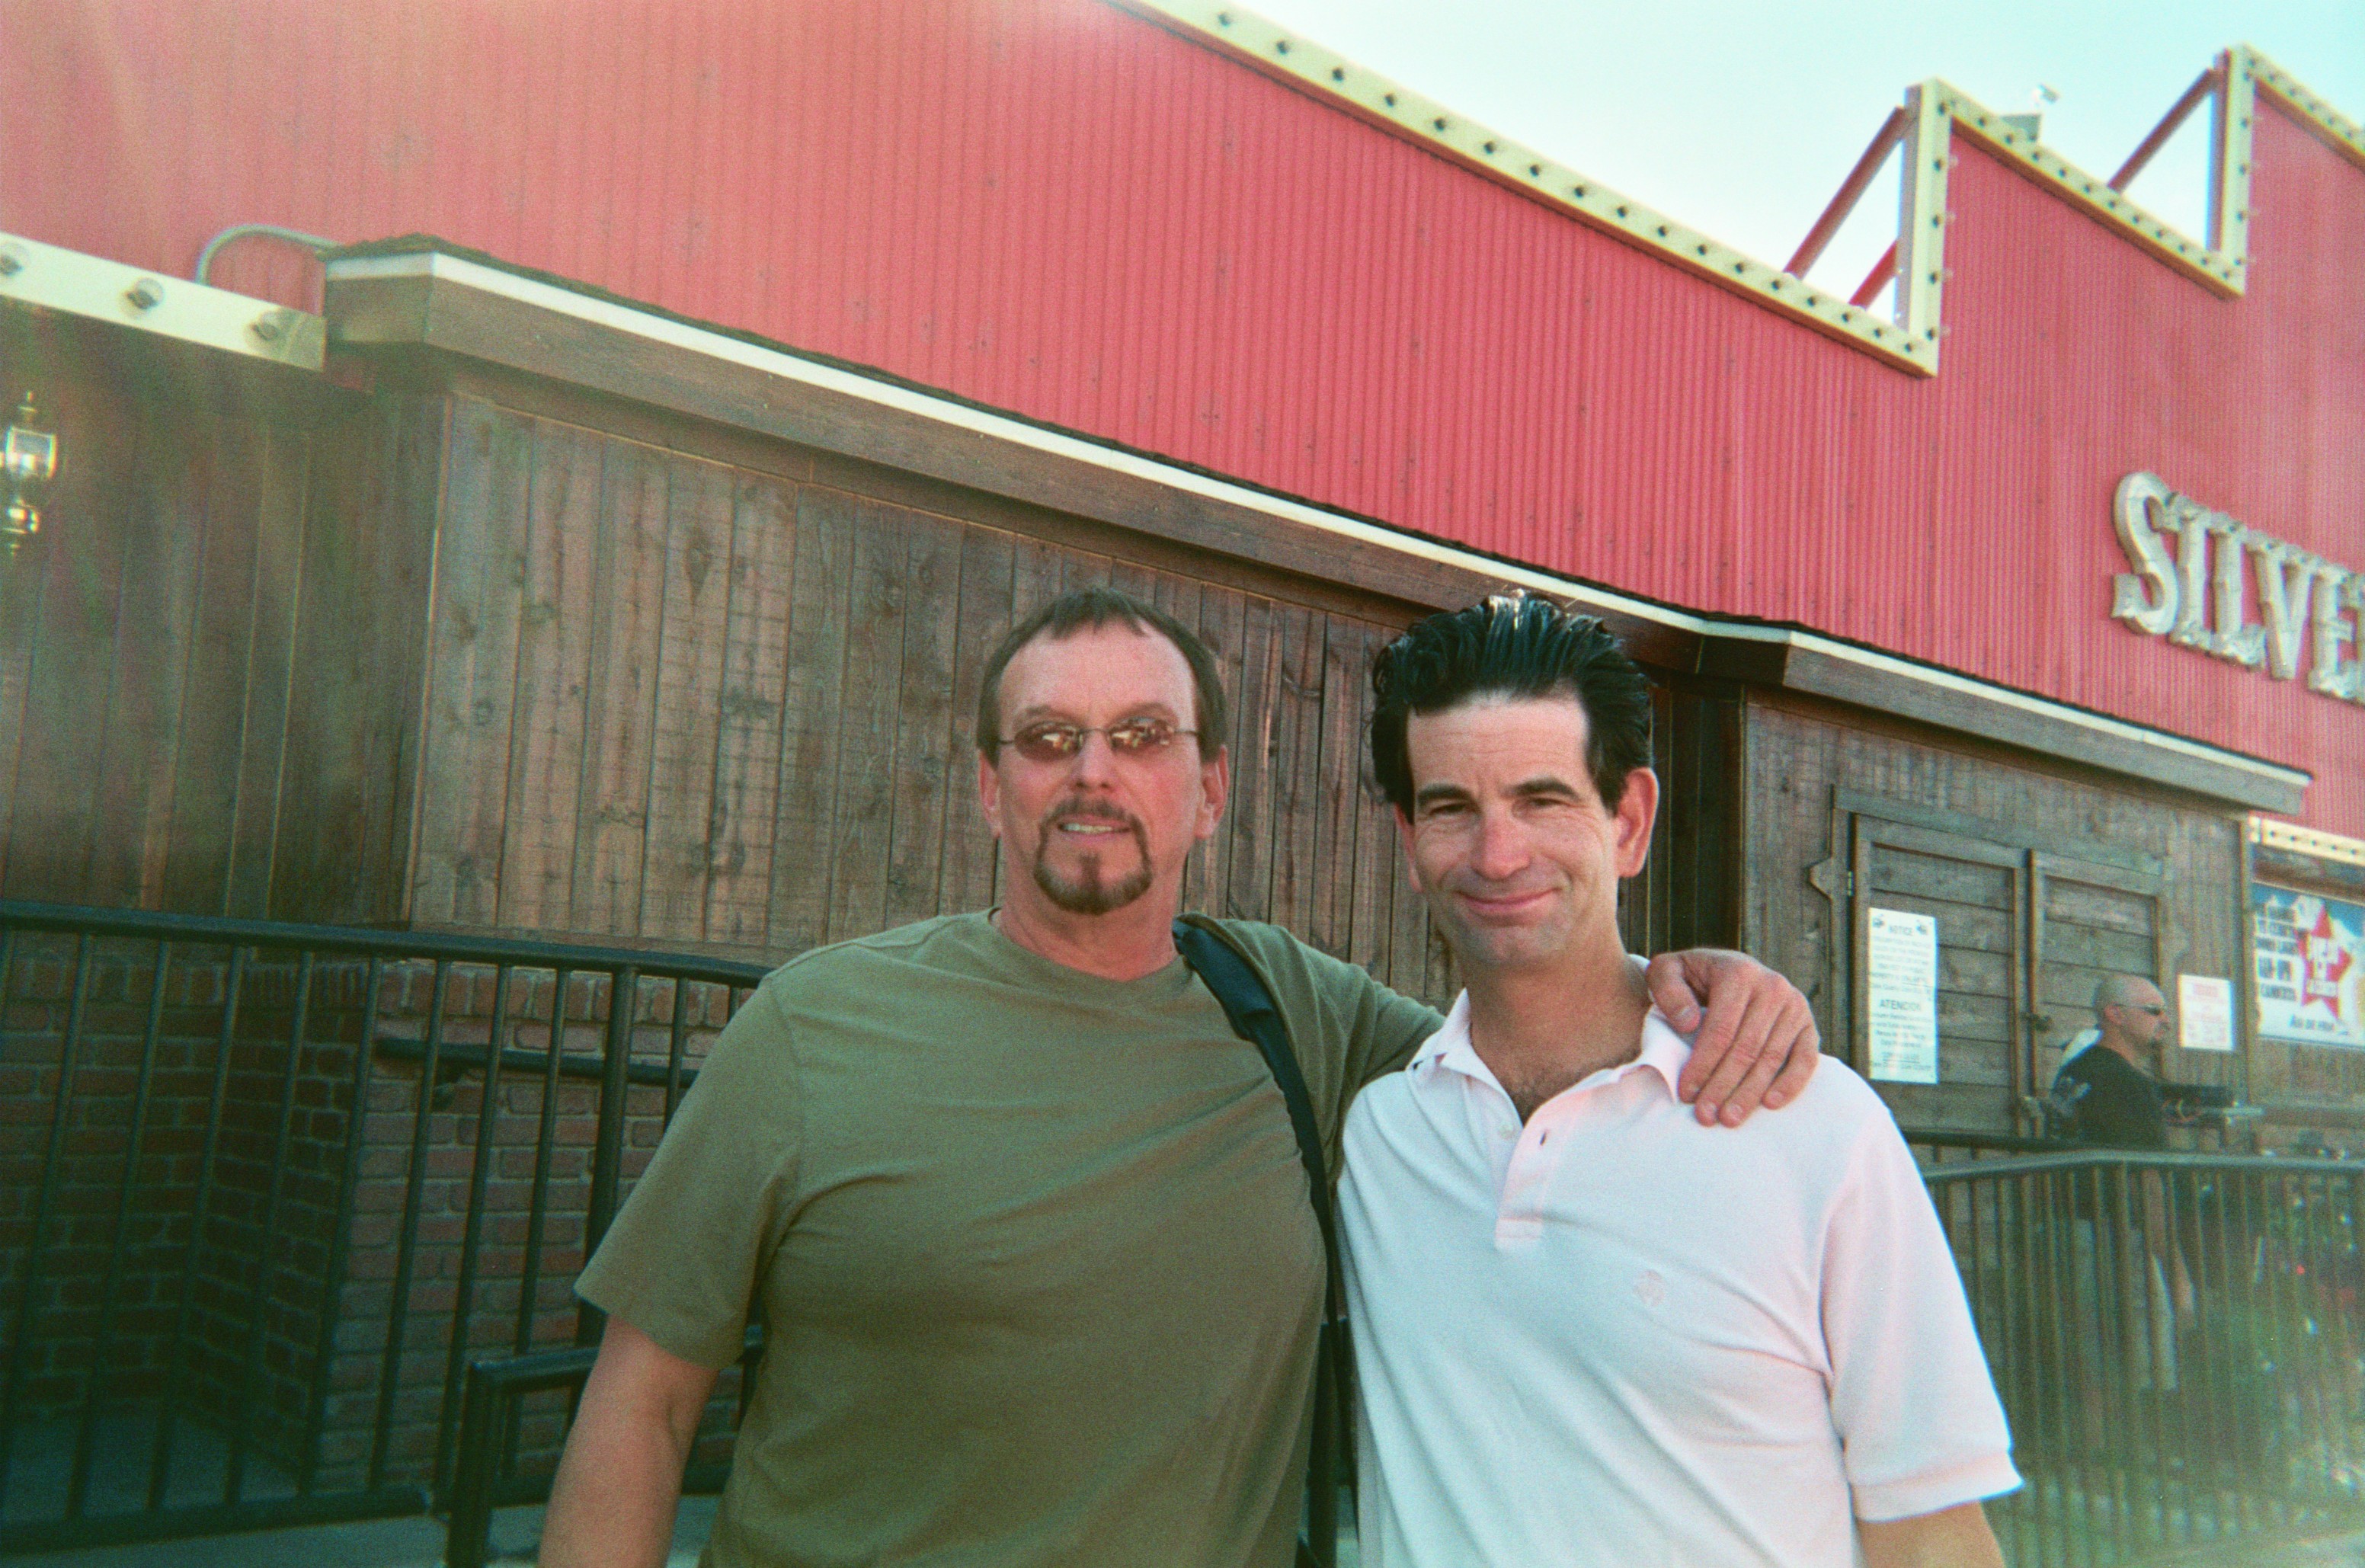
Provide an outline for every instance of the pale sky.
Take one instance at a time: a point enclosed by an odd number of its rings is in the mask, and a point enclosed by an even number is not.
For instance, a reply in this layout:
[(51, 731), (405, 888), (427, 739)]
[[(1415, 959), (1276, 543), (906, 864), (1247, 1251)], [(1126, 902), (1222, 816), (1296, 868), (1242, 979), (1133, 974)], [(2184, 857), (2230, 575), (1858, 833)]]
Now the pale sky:
[[(2044, 111), (2043, 141), (2090, 173), (2108, 177), (2225, 45), (2255, 46), (2351, 121), (2365, 119), (2365, 0), (2164, 0), (2155, 5), (1930, 0), (1912, 6), (1849, 0), (1799, 6), (1734, 4), (1732, 0), (1660, 0), (1608, 6), (1590, 0), (1253, 0), (1250, 9), (1766, 263), (1783, 264), (1908, 84), (1937, 75), (1998, 112)], [(2195, 238), (2203, 238), (2208, 112), (2203, 106), (2131, 188), (2136, 199)], [(1813, 273), (1825, 286), (1851, 289), (1895, 233), (1895, 182), (1887, 178), (1866, 196), (1852, 223)]]

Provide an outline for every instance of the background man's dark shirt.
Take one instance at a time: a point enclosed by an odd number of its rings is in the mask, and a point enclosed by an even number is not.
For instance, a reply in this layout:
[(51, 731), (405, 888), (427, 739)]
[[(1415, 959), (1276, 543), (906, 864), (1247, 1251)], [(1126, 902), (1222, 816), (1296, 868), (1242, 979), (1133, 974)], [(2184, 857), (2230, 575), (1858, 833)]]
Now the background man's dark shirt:
[(2051, 1095), (2069, 1137), (2083, 1145), (2133, 1149), (2156, 1149), (2167, 1147), (2161, 1091), (2158, 1082), (2108, 1047), (2098, 1044), (2079, 1053), (2058, 1070)]

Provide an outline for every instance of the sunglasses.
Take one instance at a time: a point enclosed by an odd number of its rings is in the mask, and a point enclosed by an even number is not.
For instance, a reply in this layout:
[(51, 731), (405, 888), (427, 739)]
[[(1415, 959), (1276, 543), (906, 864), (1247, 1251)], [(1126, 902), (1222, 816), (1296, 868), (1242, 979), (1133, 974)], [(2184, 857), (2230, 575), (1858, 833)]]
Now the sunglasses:
[(1058, 722), (1042, 722), (1027, 725), (1003, 742), (1030, 762), (1057, 763), (1071, 760), (1081, 753), (1086, 737), (1096, 733), (1104, 735), (1112, 752), (1120, 757), (1147, 758), (1162, 753), (1182, 736), (1196, 736), (1197, 731), (1183, 729), (1159, 718), (1136, 718), (1107, 726), (1082, 726)]

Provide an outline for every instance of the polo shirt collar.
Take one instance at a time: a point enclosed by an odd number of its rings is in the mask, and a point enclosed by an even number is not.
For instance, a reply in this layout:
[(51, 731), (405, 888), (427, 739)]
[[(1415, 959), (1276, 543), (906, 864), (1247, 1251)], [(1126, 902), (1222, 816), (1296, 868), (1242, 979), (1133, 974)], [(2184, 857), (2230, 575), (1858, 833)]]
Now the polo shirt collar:
[[(1572, 1086), (1572, 1091), (1601, 1086), (1644, 1068), (1655, 1071), (1664, 1082), (1671, 1099), (1676, 1097), (1678, 1079), (1693, 1049), (1687, 1037), (1676, 1032), (1654, 1004), (1645, 1017), (1640, 1052), (1636, 1058), (1600, 1070)], [(1430, 1078), (1441, 1071), (1453, 1071), (1499, 1088), (1499, 1082), (1475, 1049), (1470, 1036), (1470, 1001), (1466, 989), (1459, 994), (1442, 1026), (1417, 1051), (1409, 1069)]]

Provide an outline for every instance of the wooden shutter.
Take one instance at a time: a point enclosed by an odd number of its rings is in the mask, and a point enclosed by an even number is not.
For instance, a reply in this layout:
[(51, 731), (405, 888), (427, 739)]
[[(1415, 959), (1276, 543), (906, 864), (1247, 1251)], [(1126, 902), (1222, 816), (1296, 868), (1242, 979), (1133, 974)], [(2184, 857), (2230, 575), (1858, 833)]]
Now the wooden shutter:
[(2059, 1063), (2063, 1048), (2079, 1032), (2100, 1024), (2090, 1006), (2097, 983), (2109, 973), (2136, 974), (2158, 982), (2163, 969), (2166, 935), (2161, 876), (2079, 860), (2041, 850), (2030, 853), (2033, 894), (2028, 916), (2030, 963), (2034, 997), (2027, 1022), (2032, 1044), (2032, 1092), (2042, 1096)]
[(1939, 1082), (1929, 1085), (1885, 1082), (1879, 1086), (1901, 1124), (2009, 1130), (2026, 1084), (2023, 945), (2027, 878), (2026, 851), (1978, 838), (1850, 813), (1850, 1060), (1867, 1074), (1869, 913), (1876, 908), (1932, 916), (1938, 924)]

